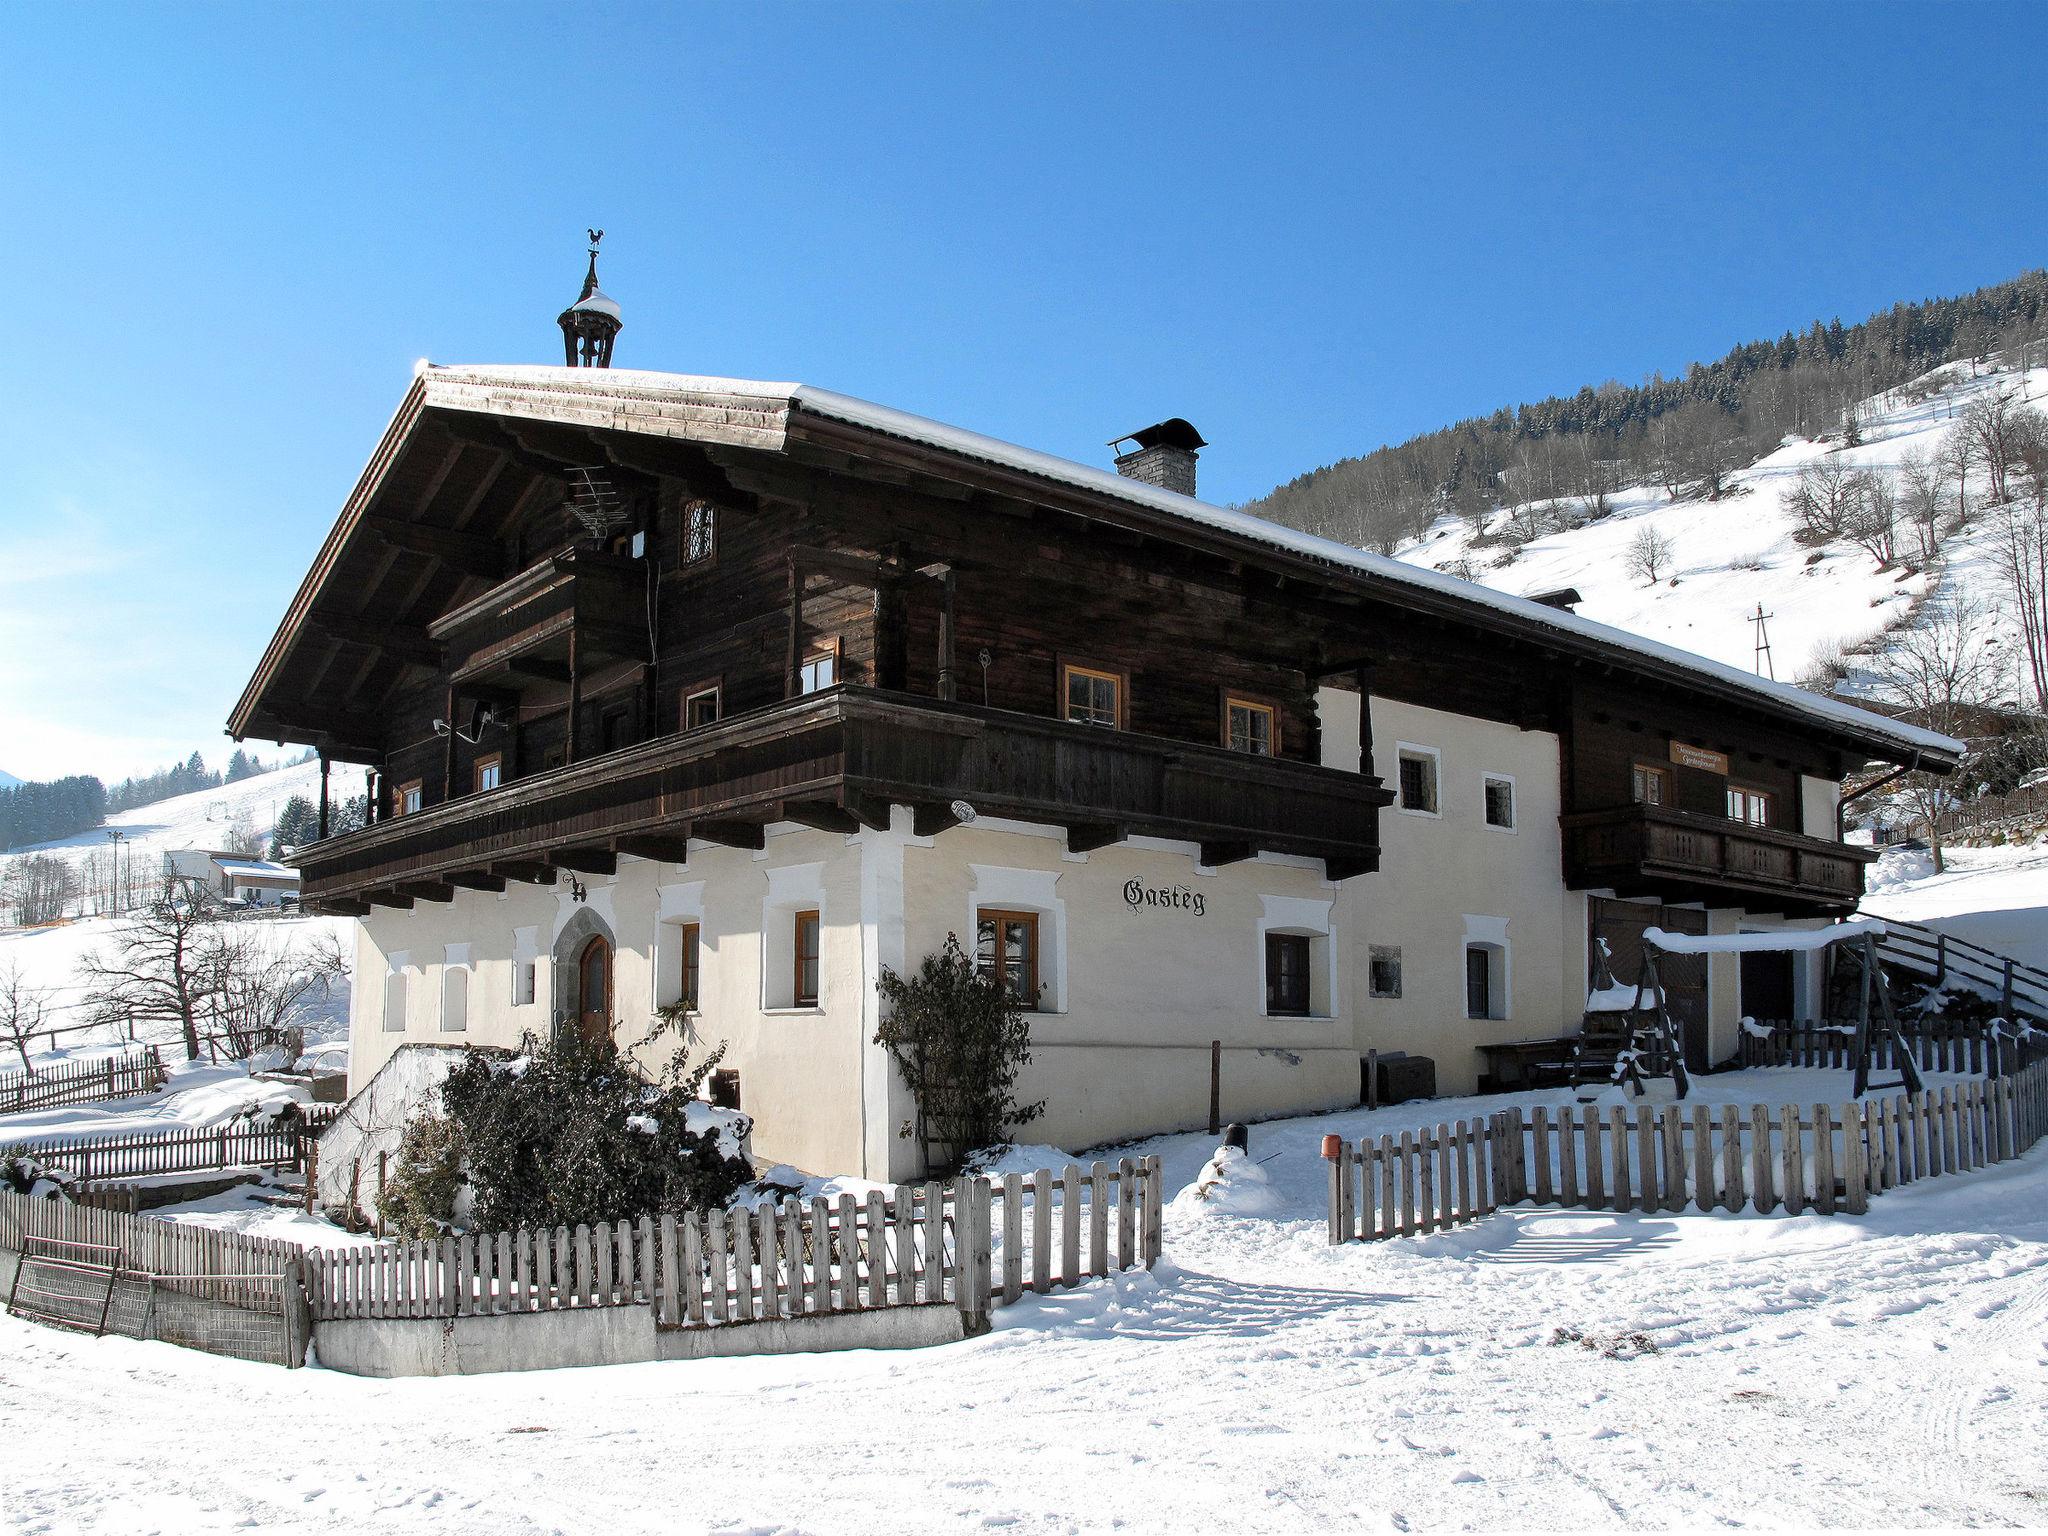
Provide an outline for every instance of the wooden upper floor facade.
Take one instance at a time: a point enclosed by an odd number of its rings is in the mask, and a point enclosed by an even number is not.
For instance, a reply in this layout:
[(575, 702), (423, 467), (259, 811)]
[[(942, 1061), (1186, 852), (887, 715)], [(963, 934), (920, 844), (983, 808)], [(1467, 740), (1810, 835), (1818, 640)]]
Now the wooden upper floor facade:
[(1316, 540), (1155, 488), (817, 390), (603, 370), (428, 368), (416, 379), (229, 720), (233, 735), (310, 743), (332, 758), (376, 764), (375, 825), (305, 852), (307, 896), (342, 908), (590, 867), (636, 851), (678, 857), (687, 837), (748, 841), (771, 819), (853, 828), (907, 802), (924, 828), (947, 825), (964, 799), (979, 812), (1065, 825), (1077, 848), (1140, 833), (1193, 840), (1216, 862), (1267, 850), (1321, 857), (1335, 879), (1375, 869), (1389, 755), (1364, 742), (1360, 773), (1323, 768), (1317, 689), (1348, 688), (1558, 736), (1570, 883), (1795, 911), (1847, 910), (1862, 890), (1857, 858), (1802, 824), (1802, 784), (1874, 759), (1945, 770), (1959, 749), (1943, 738), (1643, 643), (1567, 614)]

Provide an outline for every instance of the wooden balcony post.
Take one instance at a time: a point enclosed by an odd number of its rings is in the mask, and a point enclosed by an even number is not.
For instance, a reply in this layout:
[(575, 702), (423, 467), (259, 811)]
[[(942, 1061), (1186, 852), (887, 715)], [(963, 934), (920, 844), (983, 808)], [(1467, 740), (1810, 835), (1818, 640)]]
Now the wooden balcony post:
[(954, 672), (956, 578), (952, 567), (946, 566), (940, 578), (941, 596), (938, 647), (938, 697), (949, 702), (957, 699)]
[(330, 796), (329, 781), (330, 763), (326, 749), (319, 748), (320, 786), (318, 809), (318, 838), (324, 841), (329, 835), (330, 809)]
[(1360, 664), (1354, 673), (1360, 701), (1359, 742), (1359, 774), (1370, 777), (1374, 772), (1374, 749), (1371, 704), (1372, 691), (1376, 678), (1376, 668), (1370, 664)]
[(442, 794), (442, 801), (453, 800), (456, 796), (455, 776), (456, 764), (456, 739), (458, 694), (455, 686), (451, 682), (446, 692), (445, 718), (446, 734), (444, 738), (444, 772)]
[(565, 765), (575, 763), (578, 757), (579, 735), (579, 721), (581, 702), (581, 675), (579, 663), (577, 629), (571, 628), (568, 638), (569, 691), (565, 751)]
[(796, 697), (800, 691), (803, 573), (796, 556), (792, 551), (789, 561), (788, 623), (786, 670), (786, 697)]

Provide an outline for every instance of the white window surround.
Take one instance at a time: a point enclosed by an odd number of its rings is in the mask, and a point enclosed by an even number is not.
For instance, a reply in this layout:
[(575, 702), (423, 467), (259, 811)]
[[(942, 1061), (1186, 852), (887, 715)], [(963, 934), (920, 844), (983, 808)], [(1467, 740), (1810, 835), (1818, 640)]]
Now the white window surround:
[[(765, 870), (768, 888), (762, 904), (761, 941), (761, 1007), (764, 1013), (814, 1014), (822, 1011), (829, 988), (826, 954), (829, 948), (827, 903), (824, 896), (823, 861), (776, 866)], [(819, 912), (819, 1002), (798, 1006), (795, 1002), (794, 913), (811, 909)]]
[(1512, 1018), (1512, 954), (1508, 934), (1508, 919), (1490, 916), (1463, 914), (1464, 936), (1458, 952), (1458, 976), (1459, 997), (1463, 998), (1465, 952), (1474, 947), (1483, 948), (1489, 955), (1489, 1001), (1492, 1007), (1489, 1019), (1503, 1021)]
[(403, 1032), (407, 1026), (407, 1017), (409, 1002), (409, 951), (397, 950), (387, 954), (387, 973), (384, 985), (381, 1020), (383, 1032)]
[[(1416, 743), (1400, 741), (1396, 743), (1396, 774), (1394, 784), (1396, 798), (1393, 808), (1401, 815), (1429, 819), (1441, 819), (1443, 812), (1443, 781), (1440, 749)], [(1400, 803), (1399, 761), (1404, 757), (1414, 757), (1429, 760), (1435, 809), (1410, 808)]]
[(468, 961), (469, 945), (448, 945), (448, 958), (443, 968), (441, 984), (441, 1007), (440, 1030), (445, 1033), (466, 1033), (468, 1022), (472, 969)]
[(1261, 912), (1255, 940), (1255, 969), (1252, 1013), (1259, 1018), (1274, 1017), (1267, 1012), (1266, 940), (1269, 933), (1304, 935), (1310, 938), (1310, 1019), (1336, 1018), (1340, 1006), (1336, 942), (1332, 929), (1333, 899), (1260, 894)]
[(540, 952), (537, 926), (527, 926), (514, 929), (512, 1000), (513, 1007), (534, 1005), (539, 995), (537, 968)]
[(685, 924), (696, 923), (699, 927), (699, 946), (700, 988), (702, 983), (704, 891), (705, 881), (691, 881), (661, 885), (658, 889), (657, 912), (653, 935), (656, 1006), (666, 1006), (680, 998), (682, 983), (681, 930)]
[[(1481, 822), (1488, 830), (1505, 833), (1513, 833), (1519, 831), (1520, 817), (1519, 793), (1515, 775), (1489, 770), (1481, 774)], [(1506, 785), (1509, 796), (1509, 821), (1505, 824), (1496, 823), (1490, 819), (1485, 799), (1488, 788), (1497, 783)]]
[(1056, 890), (1063, 871), (971, 864), (965, 925), (959, 938), (970, 959), (974, 956), (979, 912), (983, 907), (1038, 914), (1038, 977), (1041, 987), (1038, 1014), (1064, 1014), (1068, 1007), (1068, 940), (1066, 903)]

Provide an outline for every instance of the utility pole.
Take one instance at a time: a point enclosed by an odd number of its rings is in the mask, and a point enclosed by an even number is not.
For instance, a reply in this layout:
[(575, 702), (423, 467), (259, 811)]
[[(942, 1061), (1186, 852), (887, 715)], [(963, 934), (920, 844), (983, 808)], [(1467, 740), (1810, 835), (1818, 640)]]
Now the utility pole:
[(1766, 626), (1767, 620), (1775, 615), (1766, 613), (1759, 602), (1755, 613), (1749, 617), (1755, 628), (1754, 667), (1756, 674), (1775, 681), (1774, 664)]
[(112, 860), (112, 868), (110, 898), (113, 911), (117, 916), (121, 909), (120, 852), (121, 843), (125, 840), (125, 834), (119, 830), (109, 829), (106, 834), (109, 840)]

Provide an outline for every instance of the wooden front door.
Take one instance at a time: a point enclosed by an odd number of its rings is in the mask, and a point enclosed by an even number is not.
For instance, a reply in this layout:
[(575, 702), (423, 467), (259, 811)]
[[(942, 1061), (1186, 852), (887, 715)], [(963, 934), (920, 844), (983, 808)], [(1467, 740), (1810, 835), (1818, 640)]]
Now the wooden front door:
[(598, 936), (590, 939), (580, 953), (577, 969), (577, 1026), (586, 1039), (595, 1041), (610, 1036), (612, 1020), (611, 999), (612, 947), (604, 937)]

